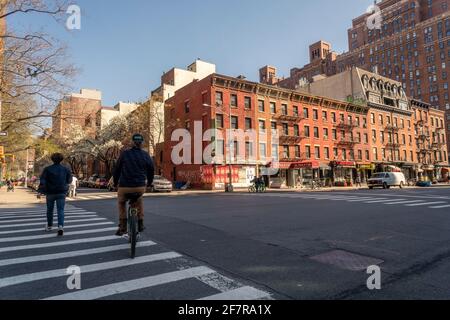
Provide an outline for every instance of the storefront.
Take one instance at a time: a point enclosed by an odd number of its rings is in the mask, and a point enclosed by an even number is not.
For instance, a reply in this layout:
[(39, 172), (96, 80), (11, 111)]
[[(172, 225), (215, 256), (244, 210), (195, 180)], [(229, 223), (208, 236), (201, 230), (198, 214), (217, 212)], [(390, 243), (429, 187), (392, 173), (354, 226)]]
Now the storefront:
[(435, 176), (437, 181), (440, 182), (449, 182), (449, 175), (450, 167), (447, 166), (437, 165), (435, 167)]
[(334, 185), (343, 187), (352, 186), (354, 182), (356, 167), (356, 163), (354, 162), (340, 161), (330, 162), (333, 173), (333, 177)]
[[(186, 179), (186, 181), (193, 181), (200, 180), (202, 187), (209, 189), (224, 189), (225, 185), (229, 183), (229, 179), (230, 166), (216, 166), (208, 165), (206, 166), (202, 166), (200, 172), (200, 176), (198, 179), (194, 179), (194, 177), (188, 177), (191, 179)], [(231, 177), (234, 188), (246, 188), (251, 185), (251, 181), (255, 178), (256, 174), (256, 166), (239, 166), (233, 165), (231, 170), (232, 174)]]
[(435, 166), (433, 165), (423, 165), (422, 168), (423, 171), (421, 180), (428, 181), (432, 181), (432, 182), (436, 180), (435, 175)]
[(302, 162), (297, 162), (292, 164), (290, 168), (292, 172), (295, 179), (295, 187), (303, 187), (308, 188), (312, 186), (312, 181), (321, 178), (320, 169), (320, 165), (319, 161), (304, 161)]
[(367, 181), (373, 174), (376, 168), (375, 164), (369, 163), (358, 163), (357, 166), (357, 175), (359, 175), (362, 183), (367, 183)]
[(406, 179), (408, 182), (408, 180), (417, 179), (417, 165), (413, 163), (402, 163), (401, 165), (400, 163), (400, 168)]

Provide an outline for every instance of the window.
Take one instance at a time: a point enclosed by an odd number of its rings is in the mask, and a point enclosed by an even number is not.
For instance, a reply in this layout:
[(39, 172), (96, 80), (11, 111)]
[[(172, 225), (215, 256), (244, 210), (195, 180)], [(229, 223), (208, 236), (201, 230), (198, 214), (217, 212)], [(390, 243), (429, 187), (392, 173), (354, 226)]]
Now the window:
[(249, 97), (244, 97), (244, 106), (246, 110), (250, 110), (251, 108), (251, 98)]
[(272, 146), (271, 152), (272, 150), (272, 159), (275, 160), (279, 160), (278, 147), (278, 145), (274, 144)]
[(224, 126), (224, 122), (223, 115), (221, 114), (217, 114), (216, 117), (216, 127), (219, 128), (223, 128)]
[(301, 158), (301, 150), (299, 145), (296, 145), (295, 148), (295, 157), (297, 158)]
[(310, 146), (306, 146), (305, 149), (305, 155), (307, 159), (310, 159), (311, 157), (311, 148)]
[(283, 115), (287, 116), (288, 114), (288, 106), (286, 104), (282, 104), (282, 115)]
[(318, 111), (319, 110), (315, 109), (313, 111), (313, 120), (318, 120)]
[(376, 130), (372, 130), (372, 141), (375, 143), (377, 140), (377, 135)]
[(263, 100), (258, 100), (258, 108), (259, 112), (265, 112), (265, 104)]
[(369, 140), (368, 142), (368, 134), (366, 133), (364, 133), (364, 143), (367, 144), (368, 144)]
[(283, 130), (283, 134), (284, 136), (288, 136), (289, 134), (289, 127), (287, 123), (283, 123), (282, 126)]
[(358, 150), (358, 160), (362, 160), (362, 150)]
[(238, 128), (238, 117), (236, 116), (232, 116), (231, 119), (231, 129), (233, 129), (237, 130)]
[(324, 147), (324, 153), (325, 159), (329, 159), (330, 154), (329, 151), (329, 147)]
[(245, 149), (246, 155), (246, 159), (253, 158), (254, 158), (254, 152), (253, 143), (251, 142), (245, 142), (245, 146), (246, 150)]
[(323, 132), (324, 140), (328, 140), (328, 132), (329, 134), (328, 128), (323, 128)]
[(320, 154), (320, 148), (319, 146), (315, 146), (315, 157), (316, 159), (320, 159), (321, 155)]
[(185, 111), (185, 113), (189, 113), (190, 111), (190, 105), (189, 101), (186, 101), (184, 105)]
[(324, 122), (325, 120), (325, 123), (328, 119), (328, 113), (325, 111), (322, 112), (322, 118)]
[(333, 153), (334, 159), (338, 159), (338, 149), (337, 148), (333, 148)]
[(303, 110), (304, 116), (305, 119), (309, 119), (309, 109), (308, 108), (304, 108)]
[(270, 102), (270, 111), (272, 114), (276, 114), (277, 110), (276, 112), (276, 103), (274, 102)]
[(304, 128), (305, 132), (305, 137), (309, 138), (310, 136), (310, 127), (306, 125), (305, 126)]
[(373, 149), (373, 159), (377, 161), (378, 159), (378, 151), (376, 147), (374, 148)]
[(245, 118), (245, 129), (247, 130), (251, 130), (252, 128), (252, 119), (250, 118)]
[(277, 123), (275, 122), (271, 122), (271, 130), (274, 132), (276, 132), (277, 128)]
[(298, 125), (294, 125), (294, 135), (295, 137), (299, 137), (300, 135), (300, 130)]
[(346, 149), (342, 149), (342, 160), (347, 160), (347, 150)]
[(373, 113), (371, 113), (371, 124), (375, 124), (375, 114)]
[(336, 129), (332, 129), (332, 138), (333, 140), (337, 140), (337, 130)]
[(238, 104), (238, 99), (236, 94), (231, 94), (230, 99), (230, 103), (231, 107), (237, 108)]
[(336, 123), (336, 113), (334, 112), (332, 112), (332, 122), (335, 123)]
[(259, 145), (259, 149), (260, 157), (261, 159), (265, 159), (267, 156), (267, 148), (265, 143), (260, 143)]
[(318, 127), (314, 127), (314, 138), (318, 139), (320, 138), (319, 133), (319, 129)]
[(293, 113), (295, 117), (298, 117), (299, 115), (299, 111), (297, 106), (294, 106), (293, 109)]
[(368, 162), (370, 159), (370, 155), (369, 150), (365, 150), (365, 158)]
[(216, 95), (216, 105), (220, 105), (219, 106), (223, 105), (223, 93), (219, 91), (217, 91), (215, 97)]
[(287, 159), (291, 158), (290, 157), (290, 153), (289, 146), (283, 146), (283, 154), (282, 158)]
[(259, 129), (260, 133), (265, 133), (266, 131), (266, 122), (263, 120), (259, 120)]
[(217, 140), (217, 145), (216, 156), (220, 158), (224, 158), (223, 157), (225, 153), (225, 145), (224, 140)]

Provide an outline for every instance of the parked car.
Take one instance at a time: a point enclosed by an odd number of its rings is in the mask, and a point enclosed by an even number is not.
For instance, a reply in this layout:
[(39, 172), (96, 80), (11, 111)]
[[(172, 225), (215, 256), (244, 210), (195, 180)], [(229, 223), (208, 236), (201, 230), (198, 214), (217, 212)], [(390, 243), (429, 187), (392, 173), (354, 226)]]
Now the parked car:
[(383, 172), (381, 173), (377, 173), (372, 176), (368, 181), (369, 190), (370, 189), (372, 189), (376, 187), (381, 187), (384, 189), (389, 189), (390, 187), (397, 186), (401, 188), (402, 188), (407, 185), (406, 179), (403, 173), (399, 172)]
[(40, 183), (40, 179), (36, 179), (32, 182), (31, 187), (31, 189), (35, 190), (36, 192), (39, 188)]
[(147, 190), (150, 192), (172, 192), (173, 190), (173, 184), (168, 180), (161, 176), (157, 175), (155, 175), (154, 180), (152, 186)]
[(95, 184), (95, 188), (100, 189), (106, 189), (108, 184), (108, 183), (107, 179), (103, 178), (97, 178)]
[(96, 175), (92, 176), (88, 179), (87, 186), (89, 188), (95, 188), (96, 184), (96, 179), (97, 181), (98, 176), (94, 176)]

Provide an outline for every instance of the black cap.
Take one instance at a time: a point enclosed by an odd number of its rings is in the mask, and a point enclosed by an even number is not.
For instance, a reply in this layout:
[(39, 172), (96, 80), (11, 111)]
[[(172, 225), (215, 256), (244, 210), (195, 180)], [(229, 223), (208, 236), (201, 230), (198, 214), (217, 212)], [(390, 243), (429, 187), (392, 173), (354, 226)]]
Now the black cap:
[(142, 134), (134, 134), (132, 140), (135, 142), (142, 143), (144, 142), (144, 138)]

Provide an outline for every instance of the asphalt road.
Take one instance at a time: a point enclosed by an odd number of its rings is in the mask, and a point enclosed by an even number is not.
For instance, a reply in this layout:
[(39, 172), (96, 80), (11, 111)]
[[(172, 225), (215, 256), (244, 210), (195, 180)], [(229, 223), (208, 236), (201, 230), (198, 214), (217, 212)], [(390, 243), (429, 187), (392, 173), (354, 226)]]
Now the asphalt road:
[[(16, 239), (6, 242), (8, 238), (41, 235), (39, 231), (22, 233), (24, 226), (12, 227), (11, 218), (21, 214), (17, 208), (11, 213), (0, 212), (0, 299), (39, 299), (49, 297), (75, 298), (138, 299), (260, 298), (265, 299), (450, 299), (450, 188), (302, 193), (277, 192), (260, 195), (240, 193), (233, 194), (153, 195), (145, 199), (147, 229), (141, 241), (148, 244), (137, 252), (143, 261), (128, 267), (117, 265), (116, 260), (128, 261), (126, 249), (80, 255), (74, 252), (73, 257), (51, 257), (38, 263), (27, 261), (27, 257), (84, 250), (101, 247), (124, 245), (124, 239), (116, 239), (48, 247), (55, 239)], [(85, 222), (67, 222), (77, 231), (93, 233), (67, 235), (62, 241), (110, 236), (117, 220), (116, 206), (113, 194), (80, 190), (79, 201), (70, 202), (69, 212), (87, 217)], [(82, 266), (82, 290), (67, 294), (66, 281), (68, 276), (45, 276), (41, 273), (61, 269), (72, 264)], [(382, 269), (381, 290), (370, 291), (367, 287), (367, 267), (376, 264)], [(35, 245), (38, 247), (7, 251), (3, 248)], [(21, 263), (14, 263), (15, 259), (26, 257)], [(99, 222), (97, 227), (87, 225)], [(113, 291), (125, 287), (121, 292)]]

